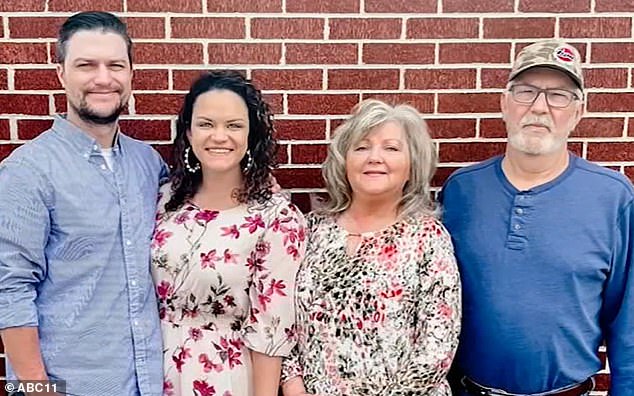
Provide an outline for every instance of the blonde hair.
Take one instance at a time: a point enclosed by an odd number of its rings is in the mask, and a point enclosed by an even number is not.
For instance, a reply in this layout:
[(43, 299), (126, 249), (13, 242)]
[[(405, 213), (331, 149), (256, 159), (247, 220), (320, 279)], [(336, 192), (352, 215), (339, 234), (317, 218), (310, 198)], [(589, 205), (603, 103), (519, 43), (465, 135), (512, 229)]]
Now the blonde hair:
[(366, 137), (371, 130), (387, 122), (395, 122), (403, 128), (405, 135), (410, 157), (410, 170), (409, 179), (403, 189), (403, 194), (398, 206), (400, 218), (418, 215), (434, 215), (435, 205), (431, 197), (430, 183), (436, 169), (436, 152), (427, 126), (419, 112), (411, 106), (402, 104), (391, 106), (381, 101), (373, 99), (368, 99), (360, 103), (353, 108), (351, 117), (336, 129), (335, 136), (328, 149), (327, 157), (323, 165), (322, 172), (330, 198), (321, 211), (327, 214), (334, 215), (342, 212), (350, 206), (352, 198), (352, 189), (346, 175), (346, 155), (350, 148)]

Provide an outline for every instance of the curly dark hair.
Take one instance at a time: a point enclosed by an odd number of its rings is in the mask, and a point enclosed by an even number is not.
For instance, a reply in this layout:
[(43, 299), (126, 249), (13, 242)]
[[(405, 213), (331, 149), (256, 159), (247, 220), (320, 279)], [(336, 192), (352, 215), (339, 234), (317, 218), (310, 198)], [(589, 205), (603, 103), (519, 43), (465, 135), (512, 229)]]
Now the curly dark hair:
[[(176, 128), (177, 132), (174, 143), (174, 168), (170, 177), (172, 196), (165, 206), (165, 211), (175, 211), (196, 194), (202, 182), (202, 171), (198, 170), (194, 173), (189, 172), (186, 167), (184, 155), (185, 150), (192, 147), (186, 135), (191, 126), (194, 105), (199, 95), (215, 90), (227, 90), (235, 93), (243, 99), (248, 109), (249, 125), (248, 146), (252, 159), (252, 165), (244, 173), (244, 185), (233, 194), (240, 203), (255, 202), (262, 204), (271, 199), (271, 171), (275, 164), (277, 144), (273, 136), (274, 130), (271, 111), (269, 105), (263, 100), (261, 92), (251, 82), (238, 72), (234, 71), (214, 71), (203, 74), (194, 82), (185, 98), (177, 120)], [(189, 155), (189, 162), (191, 167), (195, 167), (199, 162), (191, 149)], [(240, 163), (242, 170), (247, 164), (246, 155)]]

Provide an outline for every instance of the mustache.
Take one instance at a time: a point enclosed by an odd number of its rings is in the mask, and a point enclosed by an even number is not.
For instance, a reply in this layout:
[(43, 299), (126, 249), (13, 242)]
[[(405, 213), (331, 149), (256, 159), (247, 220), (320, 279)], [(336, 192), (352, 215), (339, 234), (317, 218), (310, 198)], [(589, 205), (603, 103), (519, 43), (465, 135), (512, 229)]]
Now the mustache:
[(549, 129), (549, 130), (552, 129), (552, 121), (547, 117), (542, 117), (530, 115), (527, 115), (521, 122), (520, 124), (522, 128), (523, 127), (530, 125), (540, 125), (545, 127)]

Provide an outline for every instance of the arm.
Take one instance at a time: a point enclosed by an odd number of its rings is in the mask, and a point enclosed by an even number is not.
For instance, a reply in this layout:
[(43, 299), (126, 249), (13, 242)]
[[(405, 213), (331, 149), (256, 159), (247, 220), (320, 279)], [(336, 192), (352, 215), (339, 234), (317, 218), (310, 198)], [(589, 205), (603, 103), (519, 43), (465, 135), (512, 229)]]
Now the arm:
[(288, 355), (295, 344), (294, 329), (295, 316), (294, 302), (295, 277), (305, 250), (305, 224), (303, 216), (294, 206), (285, 203), (274, 209), (275, 213), (268, 216), (264, 214), (267, 229), (261, 237), (251, 258), (252, 266), (252, 280), (249, 292), (252, 313), (245, 330), (244, 343), (252, 352), (254, 366), (253, 377), (256, 395), (276, 395), (279, 385), (282, 357)]
[(37, 296), (36, 288), (46, 274), (44, 251), (50, 229), (48, 208), (45, 203), (44, 182), (27, 164), (6, 161), (0, 167), (0, 243), (0, 331), (8, 359), (17, 377), (24, 380), (46, 379), (46, 373), (41, 354), (37, 327), (38, 321), (35, 300)]
[(611, 378), (610, 396), (625, 396), (630, 395), (634, 386), (634, 258), (634, 201), (631, 201), (621, 214), (617, 229), (616, 241), (613, 253), (610, 273), (604, 294), (604, 298), (602, 314), (602, 325), (606, 339)]
[(442, 225), (436, 222), (419, 243), (423, 244), (424, 260), (421, 264), (421, 285), (429, 285), (421, 293), (418, 310), (418, 322), (415, 331), (416, 336), (408, 355), (401, 361), (393, 383), (388, 386), (385, 395), (393, 396), (402, 395), (428, 395), (439, 389), (448, 388), (445, 377), (450, 367), (457, 346), (460, 327), (461, 297), (459, 276), (450, 237)]

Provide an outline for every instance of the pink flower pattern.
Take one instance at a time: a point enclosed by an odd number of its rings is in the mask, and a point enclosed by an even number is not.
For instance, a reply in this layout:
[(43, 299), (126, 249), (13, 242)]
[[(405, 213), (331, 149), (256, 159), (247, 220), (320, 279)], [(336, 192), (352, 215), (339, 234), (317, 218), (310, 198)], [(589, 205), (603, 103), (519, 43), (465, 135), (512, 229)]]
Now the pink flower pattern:
[[(306, 382), (308, 393), (333, 396), (423, 395), (450, 396), (451, 392), (445, 377), (455, 353), (460, 325), (460, 282), (450, 237), (438, 219), (430, 217), (409, 218), (363, 238), (355, 255), (346, 253), (345, 234), (332, 217), (312, 214), (308, 218), (308, 252), (298, 274), (296, 290), (297, 312), (297, 344), (290, 356), (283, 361), (283, 381), (299, 375), (311, 380)], [(268, 296), (284, 291), (273, 277), (263, 295)]]
[[(166, 396), (227, 396), (252, 394), (252, 384), (245, 383), (239, 378), (251, 378), (250, 364), (245, 364), (253, 349), (274, 356), (288, 356), (296, 341), (294, 319), (294, 305), (289, 291), (294, 289), (296, 274), (304, 254), (306, 242), (305, 221), (299, 210), (280, 195), (275, 195), (267, 205), (246, 205), (226, 211), (205, 210), (189, 204), (173, 212), (164, 212), (164, 205), (169, 198), (169, 184), (161, 188), (163, 195), (159, 203), (156, 230), (152, 244), (152, 271), (158, 299), (164, 346), (164, 392)], [(242, 370), (247, 374), (234, 374)]]

